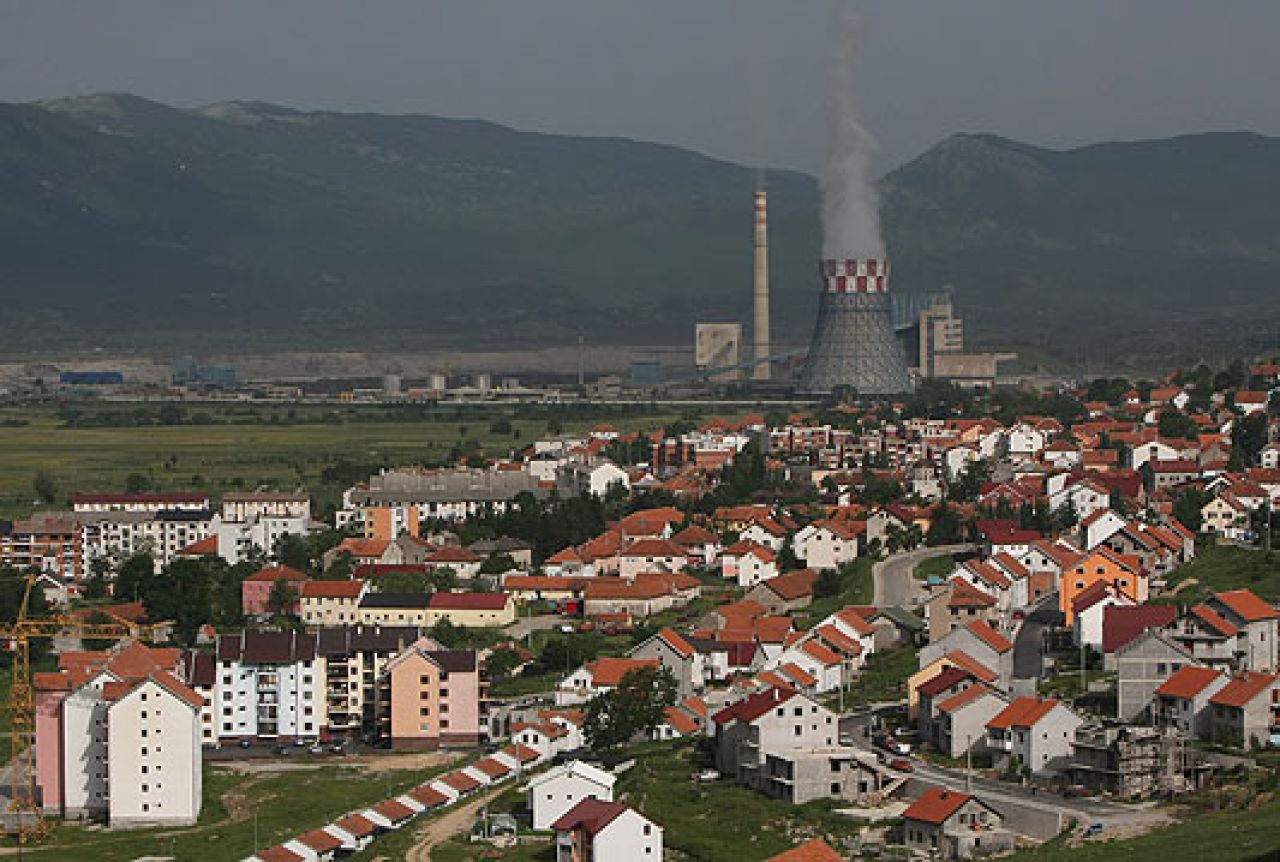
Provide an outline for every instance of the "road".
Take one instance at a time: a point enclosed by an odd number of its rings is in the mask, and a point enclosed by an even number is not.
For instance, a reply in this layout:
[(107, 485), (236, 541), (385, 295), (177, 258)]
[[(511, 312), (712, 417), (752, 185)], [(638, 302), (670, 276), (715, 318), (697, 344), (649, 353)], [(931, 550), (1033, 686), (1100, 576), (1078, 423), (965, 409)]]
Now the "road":
[(522, 616), (503, 630), (513, 639), (518, 641), (524, 639), (530, 632), (550, 630), (562, 625), (576, 626), (581, 620), (573, 618), (555, 615), (539, 615), (537, 616)]
[(473, 825), (480, 810), (495, 796), (502, 790), (501, 788), (478, 796), (462, 805), (447, 809), (441, 816), (428, 820), (415, 836), (418, 840), (405, 856), (406, 862), (431, 862), (433, 848), (467, 830)]
[(872, 572), (874, 587), (874, 603), (877, 607), (894, 606), (909, 609), (922, 602), (924, 598), (923, 584), (913, 576), (918, 563), (931, 558), (975, 551), (972, 544), (958, 544), (956, 545), (919, 548), (912, 551), (893, 555), (873, 565)]
[(1034, 679), (1042, 676), (1044, 653), (1044, 630), (1056, 623), (1061, 615), (1058, 609), (1058, 593), (1054, 592), (1046, 596), (1039, 601), (1026, 616), (1014, 639), (1013, 679)]

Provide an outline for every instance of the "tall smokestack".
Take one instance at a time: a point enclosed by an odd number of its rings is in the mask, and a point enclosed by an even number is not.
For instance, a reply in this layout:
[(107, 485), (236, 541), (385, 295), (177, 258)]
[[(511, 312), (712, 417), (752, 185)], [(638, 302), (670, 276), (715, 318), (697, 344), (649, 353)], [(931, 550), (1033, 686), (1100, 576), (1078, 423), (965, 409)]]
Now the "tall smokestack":
[[(753, 357), (757, 362), (770, 354), (769, 320), (767, 201), (765, 192), (761, 190), (755, 193), (754, 258), (754, 314), (753, 337), (754, 342)], [(757, 380), (766, 381), (770, 379), (770, 368), (768, 362), (755, 365), (753, 377)]]

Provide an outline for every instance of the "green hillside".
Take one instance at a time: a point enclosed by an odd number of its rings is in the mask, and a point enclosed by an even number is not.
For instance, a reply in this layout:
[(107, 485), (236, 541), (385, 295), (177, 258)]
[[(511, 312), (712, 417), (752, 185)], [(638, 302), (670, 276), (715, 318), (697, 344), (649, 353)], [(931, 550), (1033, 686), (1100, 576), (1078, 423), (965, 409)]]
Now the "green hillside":
[[(676, 148), (627, 140), (524, 133), (485, 122), (424, 117), (300, 112), (258, 103), (231, 103), (184, 111), (126, 95), (103, 95), (30, 105), (0, 105), (0, 322), (8, 352), (68, 344), (197, 350), (281, 346), (396, 347), (457, 344), (491, 347), (569, 343), (580, 329), (598, 341), (687, 343), (697, 319), (744, 319), (749, 315), (751, 170)], [(1273, 302), (1280, 254), (1280, 140), (1240, 133), (1097, 145), (1058, 153), (986, 135), (957, 135), (883, 178), (883, 211), (899, 289), (929, 289), (952, 283), (975, 340), (1071, 357), (1082, 347), (1109, 358), (1271, 346), (1280, 314)], [(816, 304), (817, 188), (807, 175), (780, 172), (769, 175), (776, 344), (806, 341)]]

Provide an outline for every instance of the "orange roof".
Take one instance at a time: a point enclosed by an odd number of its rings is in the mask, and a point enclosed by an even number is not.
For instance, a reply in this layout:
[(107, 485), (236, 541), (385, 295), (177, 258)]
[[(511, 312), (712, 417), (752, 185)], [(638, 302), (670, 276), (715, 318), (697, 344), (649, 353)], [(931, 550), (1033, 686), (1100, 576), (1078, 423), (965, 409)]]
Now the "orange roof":
[(342, 598), (355, 599), (359, 597), (363, 589), (363, 584), (359, 581), (340, 581), (312, 580), (303, 585), (300, 595), (304, 599), (311, 599)]
[(316, 829), (298, 836), (297, 840), (321, 854), (332, 852), (342, 846), (342, 841), (322, 829)]
[(1280, 618), (1280, 612), (1248, 589), (1241, 589), (1215, 594), (1212, 598), (1220, 602), (1241, 618), (1248, 622)]
[(668, 627), (659, 632), (659, 637), (665, 641), (678, 653), (685, 658), (691, 656), (696, 652), (686, 639), (672, 628)]
[(903, 818), (941, 825), (974, 797), (967, 794), (935, 787), (931, 787), (901, 814)]
[(428, 808), (432, 808), (440, 806), (448, 801), (448, 797), (434, 789), (426, 786), (422, 786), (409, 791), (407, 795), (419, 803)]
[(856, 608), (846, 607), (835, 613), (836, 618), (860, 635), (874, 635), (876, 630)]
[(634, 659), (603, 657), (587, 663), (586, 668), (591, 673), (594, 686), (618, 686), (625, 675), (629, 672), (646, 668), (660, 668), (660, 662), (655, 659)]
[(482, 772), (491, 778), (495, 779), (499, 779), (511, 772), (510, 768), (489, 756), (478, 761), (474, 764), (474, 768)]
[(522, 765), (537, 760), (540, 756), (537, 751), (521, 744), (509, 745), (502, 749), (503, 753), (519, 760)]
[(1239, 629), (1224, 618), (1206, 604), (1202, 603), (1191, 608), (1190, 613), (1199, 619), (1203, 624), (1223, 637), (1232, 637), (1239, 633)]
[(832, 666), (839, 665), (841, 661), (841, 656), (822, 644), (816, 640), (808, 640), (801, 646), (801, 650), (811, 657), (825, 666)]
[(762, 581), (760, 586), (765, 587), (784, 600), (792, 600), (813, 595), (814, 589), (817, 579), (817, 574), (809, 569), (802, 569)]
[(366, 837), (372, 835), (376, 830), (375, 825), (366, 818), (358, 814), (351, 814), (337, 821), (335, 825), (341, 829), (357, 837)]
[(621, 556), (630, 557), (661, 558), (683, 558), (686, 554), (685, 549), (668, 540), (662, 539), (647, 538), (635, 541), (625, 549)]
[(972, 620), (965, 626), (968, 630), (998, 653), (1003, 653), (1013, 648), (1012, 643), (983, 620)]
[(465, 793), (474, 790), (480, 786), (480, 782), (460, 771), (454, 771), (443, 776), (440, 780), (449, 786), (461, 792)]
[(821, 839), (814, 839), (801, 845), (768, 858), (765, 862), (841, 862), (844, 858)]
[(401, 822), (412, 818), (415, 812), (410, 808), (402, 803), (394, 799), (390, 799), (382, 802), (374, 806), (372, 810), (388, 819), (394, 823)]
[(309, 579), (307, 575), (289, 566), (275, 566), (262, 569), (246, 578), (245, 581), (273, 583), (282, 579), (288, 581), (305, 581)]
[(992, 607), (996, 602), (995, 598), (979, 590), (966, 581), (960, 578), (955, 578), (950, 582), (951, 588), (951, 595), (948, 601), (948, 607)]
[(665, 707), (664, 714), (666, 722), (679, 733), (684, 736), (697, 733), (700, 728), (699, 722), (683, 710), (675, 707)]
[(1154, 691), (1156, 695), (1174, 698), (1191, 699), (1199, 694), (1214, 681), (1223, 676), (1219, 671), (1206, 667), (1186, 666), (1179, 669)]
[(744, 599), (736, 602), (716, 608), (712, 611), (726, 620), (726, 627), (749, 624), (750, 620), (763, 616), (768, 612), (765, 606), (751, 599)]
[(863, 647), (859, 642), (847, 636), (833, 625), (828, 624), (820, 626), (815, 630), (817, 635), (837, 649), (854, 656), (859, 655), (863, 652)]
[(937, 704), (937, 709), (946, 713), (954, 712), (975, 701), (993, 690), (982, 683), (975, 683)]
[(1059, 704), (1057, 700), (1028, 696), (1023, 696), (1016, 699), (986, 724), (988, 728), (1004, 729), (1033, 727)]
[(214, 535), (196, 542), (177, 552), (182, 556), (195, 556), (216, 555), (218, 552), (218, 537)]
[(963, 651), (959, 650), (953, 650), (945, 654), (943, 658), (949, 661), (954, 665), (968, 671), (976, 677), (986, 682), (993, 682), (998, 678), (998, 674)]
[(790, 662), (781, 665), (777, 670), (781, 673), (804, 686), (812, 686), (818, 682), (816, 678), (794, 663)]
[(293, 851), (282, 845), (278, 845), (267, 849), (258, 851), (256, 855), (263, 862), (304, 862), (305, 858), (304, 856)]
[(1250, 672), (1243, 676), (1234, 678), (1209, 699), (1210, 704), (1217, 706), (1240, 708), (1245, 706), (1265, 691), (1278, 680), (1278, 676), (1266, 673)]
[(391, 541), (384, 539), (369, 539), (349, 537), (341, 541), (335, 550), (337, 554), (348, 553), (357, 558), (380, 557), (384, 554)]

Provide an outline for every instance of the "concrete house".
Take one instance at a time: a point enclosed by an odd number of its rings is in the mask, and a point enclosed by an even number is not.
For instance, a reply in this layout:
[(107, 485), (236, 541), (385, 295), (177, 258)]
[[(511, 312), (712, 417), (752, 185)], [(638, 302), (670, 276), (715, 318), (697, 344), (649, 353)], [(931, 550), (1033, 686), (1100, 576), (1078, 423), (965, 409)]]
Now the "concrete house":
[(995, 689), (981, 682), (977, 682), (936, 703), (936, 715), (932, 724), (933, 733), (932, 742), (936, 750), (950, 757), (958, 758), (970, 753), (980, 753), (986, 751), (986, 725), (1008, 706), (1008, 699)]
[(581, 761), (571, 761), (532, 778), (529, 783), (528, 794), (529, 807), (532, 813), (532, 825), (535, 830), (547, 830), (556, 821), (584, 799), (593, 799), (612, 803), (616, 778), (613, 774)]
[(818, 574), (810, 569), (801, 569), (760, 582), (749, 590), (745, 597), (758, 602), (768, 609), (769, 613), (780, 614), (808, 607), (812, 602)]
[(1197, 663), (1190, 653), (1174, 642), (1165, 634), (1155, 629), (1145, 631), (1115, 653), (1115, 662), (1118, 679), (1117, 714), (1122, 721), (1133, 721), (1145, 712), (1152, 703), (1156, 690), (1181, 668)]
[(1183, 666), (1156, 689), (1154, 702), (1152, 706), (1152, 723), (1156, 725), (1174, 727), (1187, 737), (1205, 739), (1212, 734), (1212, 712), (1209, 701), (1230, 681), (1230, 677), (1215, 669), (1197, 666)]
[(676, 679), (678, 695), (683, 698), (699, 692), (705, 687), (707, 670), (704, 656), (699, 652), (681, 635), (669, 626), (631, 650), (628, 658), (646, 660), (656, 660)]
[(1211, 713), (1211, 740), (1219, 744), (1251, 748), (1267, 746), (1274, 737), (1272, 729), (1280, 725), (1280, 676), (1268, 673), (1248, 672), (1242, 676), (1234, 678), (1209, 698)]
[(551, 824), (556, 833), (556, 862), (651, 862), (663, 859), (663, 829), (627, 804), (589, 799), (584, 799)]
[(1068, 768), (1076, 729), (1084, 720), (1058, 700), (1027, 696), (1017, 698), (987, 723), (987, 746), (992, 751), (998, 766), (1002, 767), (1012, 763), (1017, 763), (1034, 774), (1056, 774)]
[(616, 688), (627, 673), (647, 668), (661, 668), (661, 663), (656, 659), (640, 659), (603, 657), (588, 663), (568, 676), (556, 687), (555, 702), (557, 706), (573, 705), (586, 702), (598, 695)]
[(983, 620), (974, 620), (954, 629), (921, 649), (918, 658), (919, 664), (923, 667), (946, 654), (958, 651), (964, 652), (984, 665), (997, 671), (1002, 684), (1007, 684), (1013, 674), (1013, 643)]
[(900, 777), (878, 764), (874, 754), (846, 747), (825, 747), (813, 749), (791, 748), (766, 754), (761, 790), (768, 797), (793, 804), (802, 804), (821, 799), (842, 799), (865, 805), (879, 795), (886, 786)]
[(1236, 638), (1236, 651), (1239, 656), (1239, 669), (1249, 671), (1277, 671), (1277, 651), (1280, 638), (1280, 612), (1248, 589), (1241, 589), (1213, 594), (1204, 603), (1241, 632)]
[(941, 859), (965, 859), (1003, 852), (1014, 848), (1013, 835), (1002, 828), (1002, 817), (998, 812), (972, 795), (934, 787), (930, 788), (902, 813), (905, 844), (911, 853)]
[(796, 748), (828, 748), (835, 745), (838, 733), (835, 714), (811, 699), (791, 689), (773, 687), (748, 696), (714, 714), (716, 761), (721, 772), (748, 786), (760, 790), (764, 788), (763, 770), (767, 753)]
[(791, 540), (796, 557), (804, 562), (806, 567), (817, 570), (834, 569), (857, 559), (859, 540), (862, 530), (849, 521), (826, 520), (813, 523), (799, 530)]

